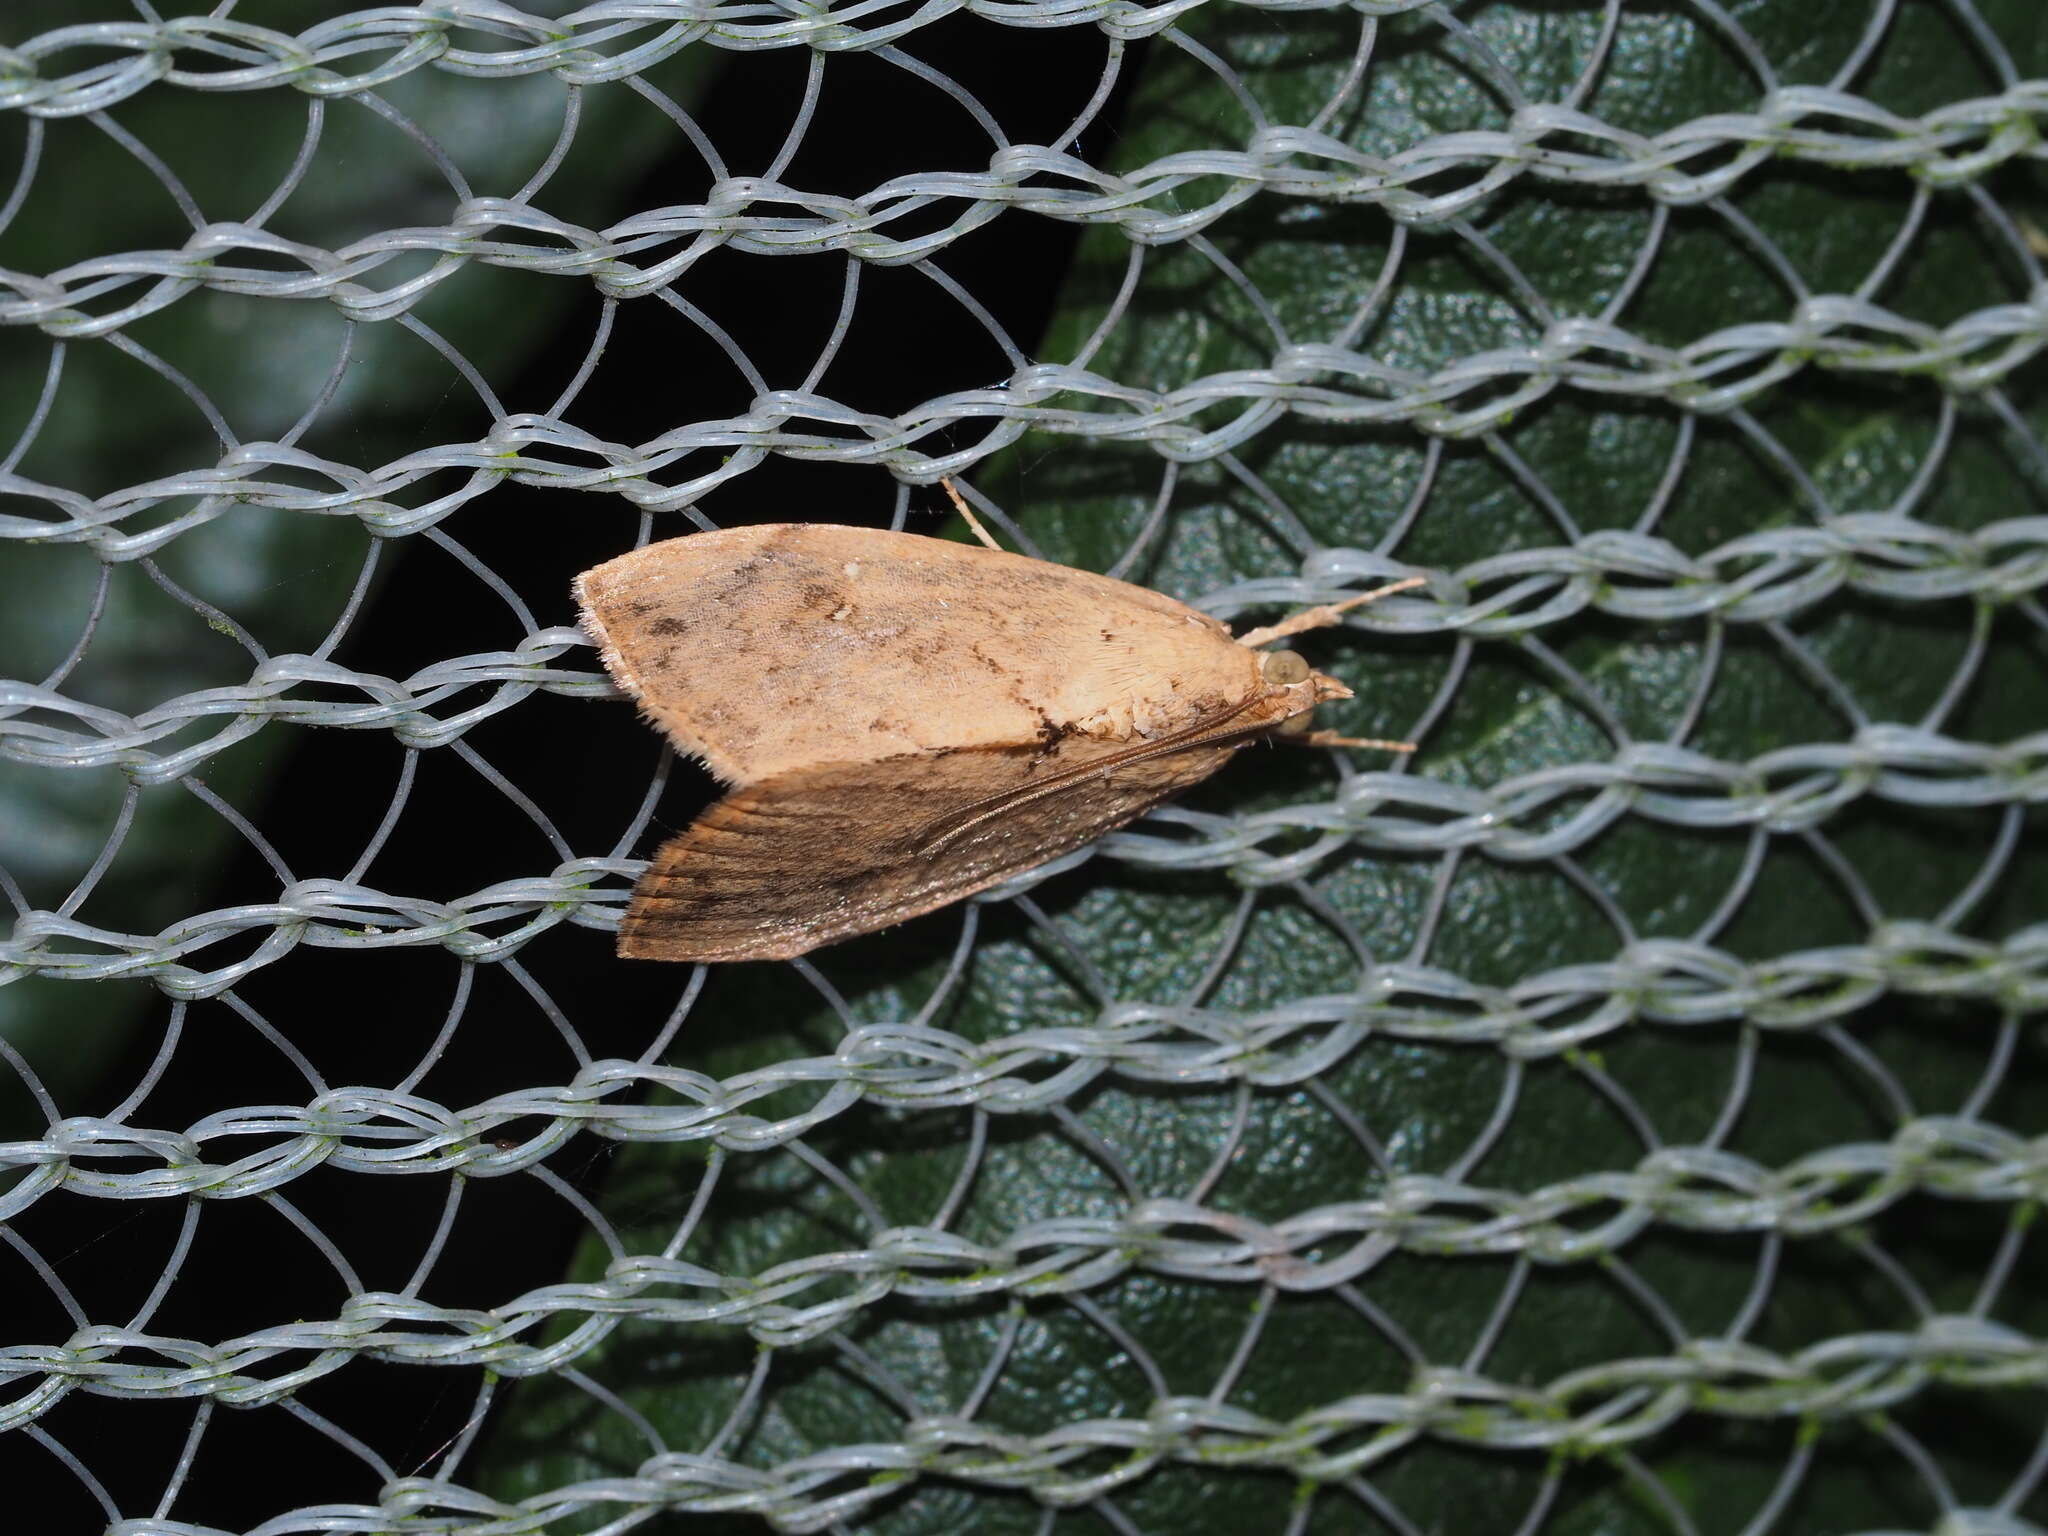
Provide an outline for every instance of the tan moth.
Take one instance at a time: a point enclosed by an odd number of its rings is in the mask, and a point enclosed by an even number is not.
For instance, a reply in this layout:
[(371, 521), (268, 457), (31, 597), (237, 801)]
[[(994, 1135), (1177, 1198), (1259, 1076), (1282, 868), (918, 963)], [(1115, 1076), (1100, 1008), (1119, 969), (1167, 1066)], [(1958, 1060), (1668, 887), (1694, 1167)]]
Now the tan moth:
[(1314, 706), (1352, 691), (1271, 642), (1336, 621), (1341, 611), (1422, 584), (1418, 576), (1235, 638), (1221, 622), (1142, 586), (1000, 550), (955, 494), (954, 501), (986, 547), (904, 533), (828, 524), (777, 524), (695, 533), (648, 546), (583, 572), (574, 583), (583, 621), (612, 677), (682, 754), (701, 760), (730, 792), (661, 848), (635, 888), (618, 936), (621, 957), (684, 961), (784, 959), (930, 911), (1081, 846), (1214, 773), (1238, 748), (1264, 737), (1409, 751), (1407, 743), (1351, 740), (1307, 729)]

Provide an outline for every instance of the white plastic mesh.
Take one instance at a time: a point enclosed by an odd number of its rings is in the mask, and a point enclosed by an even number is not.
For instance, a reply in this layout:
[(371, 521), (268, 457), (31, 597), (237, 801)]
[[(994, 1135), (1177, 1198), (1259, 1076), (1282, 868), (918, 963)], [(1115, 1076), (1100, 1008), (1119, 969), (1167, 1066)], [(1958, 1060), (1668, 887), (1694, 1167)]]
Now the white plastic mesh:
[[(0, 1040), (7, 1062), (0, 1430), (72, 1519), (124, 1532), (622, 1530), (654, 1515), (762, 1517), (787, 1530), (2043, 1530), (2042, 1066), (2048, 942), (2029, 820), (2048, 786), (2047, 692), (2043, 241), (2028, 219), (2048, 107), (2040, 19), (2017, 0), (1255, 4), (433, 4), (333, 12), (73, 0), (0, 17), (0, 109), (19, 168), (0, 223), (0, 845)], [(615, 966), (608, 934), (676, 791), (568, 620), (568, 578), (635, 540), (773, 514), (911, 519), (948, 473), (973, 483), (1005, 527), (1235, 616), (1277, 612), (1420, 569), (1430, 585), (1359, 616), (1346, 665), (1382, 684), (1338, 724), (1421, 741), (1419, 757), (1253, 770), (982, 902), (763, 978)], [(1075, 295), (1041, 351), (948, 268), (980, 240), (1075, 225), (1108, 287)], [(1768, 215), (1771, 189), (1853, 184), (1891, 219), (1848, 285), (1813, 288)], [(1141, 46), (1234, 97), (1201, 148), (1149, 154), (1149, 121), (1103, 129)], [(707, 81), (747, 51), (778, 54), (779, 148), (742, 163), (691, 115)], [(1754, 267), (1681, 339), (1637, 314), (1684, 241), (1714, 238)], [(883, 70), (908, 100), (832, 163), (884, 169), (850, 186), (802, 182), (838, 79)], [(884, 348), (932, 358), (906, 400), (841, 360), (901, 270), (938, 310)], [(1652, 464), (1627, 516), (1555, 489), (1536, 420), (1587, 411), (1580, 461)], [(1370, 260), (1268, 293), (1255, 242), (1339, 216), (1373, 232)], [(1292, 504), (1300, 461), (1367, 444), (1388, 472), (1334, 525)], [(1966, 226), (2004, 286), (1923, 303), (1933, 232)], [(1033, 143), (982, 104), (985, 79), (1063, 50)], [(1651, 122), (1621, 74), (1744, 80), (1747, 99)], [(1554, 244), (1621, 216), (1629, 257), (1581, 283)], [(1980, 88), (1923, 105), (1885, 94), (1922, 53)], [(1296, 47), (1327, 63), (1315, 111), (1273, 95)], [(1870, 427), (1818, 447), (1799, 422), (1849, 400)], [(257, 1443), (315, 1468), (280, 1502), (255, 1463)], [(1933, 684), (1902, 714), (1881, 683), (1932, 666)], [(589, 760), (543, 770), (548, 741), (589, 736)], [(1552, 245), (1488, 224), (1512, 204)]]

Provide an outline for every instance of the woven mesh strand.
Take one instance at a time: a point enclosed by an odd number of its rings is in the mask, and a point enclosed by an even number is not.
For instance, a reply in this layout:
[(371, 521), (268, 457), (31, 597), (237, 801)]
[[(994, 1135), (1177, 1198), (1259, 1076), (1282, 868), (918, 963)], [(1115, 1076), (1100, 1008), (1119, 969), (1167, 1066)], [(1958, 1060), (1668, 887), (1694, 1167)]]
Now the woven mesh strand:
[[(51, 1531), (1309, 1533), (2039, 1532), (2048, 1528), (2048, 1270), (2032, 1220), (2048, 1177), (2048, 894), (2035, 808), (2048, 785), (2048, 418), (2036, 356), (2048, 334), (2048, 26), (2035, 0), (1206, 0), (1167, 3), (326, 5), (33, 0), (0, 15), (0, 496), (0, 1460), (9, 1502)], [(639, 541), (735, 522), (811, 518), (939, 531), (946, 474), (1025, 550), (1141, 581), (1248, 624), (1416, 572), (1428, 583), (1300, 643), (1360, 693), (1326, 722), (1418, 753), (1250, 751), (1190, 798), (986, 898), (791, 964), (695, 969), (618, 963), (610, 939), (645, 854), (710, 794), (622, 705), (572, 621), (570, 577)]]

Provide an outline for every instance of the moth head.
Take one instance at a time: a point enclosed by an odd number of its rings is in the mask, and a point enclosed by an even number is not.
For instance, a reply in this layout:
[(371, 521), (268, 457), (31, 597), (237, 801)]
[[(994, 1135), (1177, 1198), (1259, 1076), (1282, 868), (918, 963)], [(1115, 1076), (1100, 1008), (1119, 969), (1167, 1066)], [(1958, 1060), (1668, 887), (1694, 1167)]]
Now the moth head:
[(1319, 703), (1352, 697), (1352, 690), (1335, 678), (1315, 671), (1298, 652), (1284, 649), (1262, 653), (1260, 662), (1262, 679), (1282, 700), (1286, 713), (1275, 729), (1276, 733), (1290, 736), (1305, 735), (1312, 727), (1314, 706)]

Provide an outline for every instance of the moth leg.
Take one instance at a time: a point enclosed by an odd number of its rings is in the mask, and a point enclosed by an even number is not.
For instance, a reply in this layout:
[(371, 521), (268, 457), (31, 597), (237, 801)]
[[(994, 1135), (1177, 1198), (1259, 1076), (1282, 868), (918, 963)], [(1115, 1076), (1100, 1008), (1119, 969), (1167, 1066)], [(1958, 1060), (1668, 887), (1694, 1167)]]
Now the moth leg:
[(1398, 753), (1411, 753), (1418, 750), (1418, 744), (1411, 742), (1347, 737), (1331, 730), (1318, 730), (1295, 735), (1277, 735), (1277, 739), (1304, 746), (1380, 750)]
[(941, 478), (940, 483), (958, 511), (980, 542), (990, 549), (1001, 551), (1001, 546), (988, 532), (954, 486), (949, 478)]
[(1334, 625), (1345, 612), (1397, 593), (1425, 585), (1427, 578), (1419, 575), (1400, 580), (1338, 603), (1313, 607), (1294, 615), (1278, 624), (1254, 629), (1236, 638), (1242, 645), (1255, 648), (1312, 629)]

